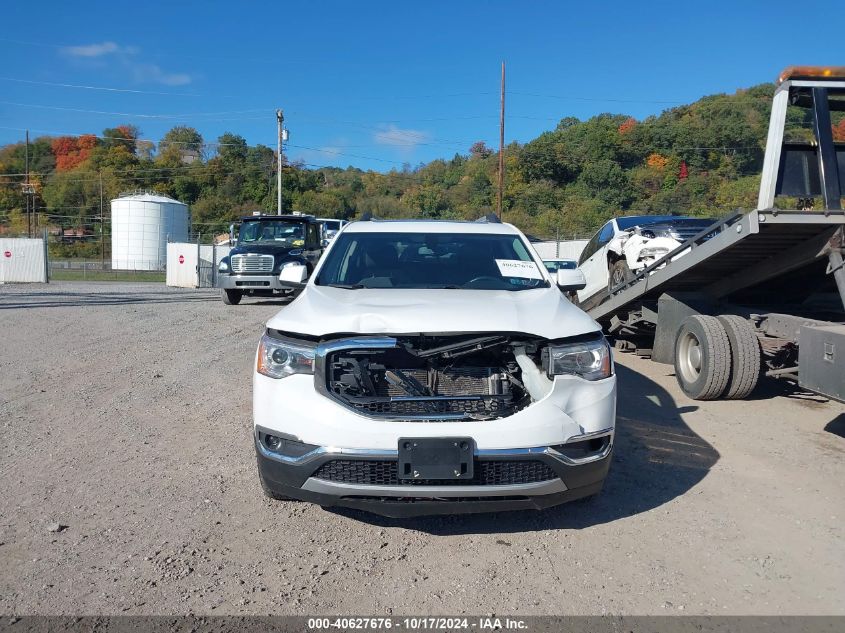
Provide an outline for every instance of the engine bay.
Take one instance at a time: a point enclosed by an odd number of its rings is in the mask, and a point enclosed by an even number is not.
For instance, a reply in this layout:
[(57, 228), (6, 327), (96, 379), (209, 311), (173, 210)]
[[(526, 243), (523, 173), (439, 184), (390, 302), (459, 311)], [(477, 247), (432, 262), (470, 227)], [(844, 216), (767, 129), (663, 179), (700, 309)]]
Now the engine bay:
[(395, 347), (370, 349), (357, 347), (332, 352), (326, 359), (326, 386), (329, 394), (354, 409), (366, 415), (414, 419), (483, 420), (505, 417), (527, 406), (532, 400), (523, 378), (523, 370), (516, 354), (533, 356), (538, 360), (542, 339), (518, 338), (506, 335), (491, 335), (437, 336), (419, 335), (397, 338)]

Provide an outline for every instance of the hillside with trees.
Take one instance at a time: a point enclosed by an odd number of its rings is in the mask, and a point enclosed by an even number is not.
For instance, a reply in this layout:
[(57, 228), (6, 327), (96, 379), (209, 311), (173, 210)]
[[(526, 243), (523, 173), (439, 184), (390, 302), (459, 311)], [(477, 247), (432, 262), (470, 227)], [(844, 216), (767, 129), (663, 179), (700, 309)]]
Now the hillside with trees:
[[(712, 95), (640, 121), (623, 114), (602, 114), (583, 121), (565, 116), (555, 128), (524, 144), (510, 143), (505, 152), (504, 218), (529, 233), (544, 236), (586, 234), (614, 214), (680, 212), (703, 215), (718, 215), (755, 206), (773, 86), (764, 84), (729, 95)], [(90, 256), (99, 253), (100, 206), (123, 192), (139, 189), (157, 190), (191, 205), (194, 232), (209, 236), (226, 230), (228, 223), (244, 212), (276, 209), (276, 164), (274, 148), (248, 145), (242, 136), (229, 132), (210, 142), (191, 127), (174, 127), (156, 144), (141, 139), (141, 130), (122, 124), (93, 135), (35, 138), (28, 147), (38, 226), (57, 235), (70, 228), (91, 239), (55, 247), (60, 255)], [(384, 218), (408, 217), (474, 219), (495, 209), (497, 154), (480, 141), (463, 153), (412, 168), (380, 172), (348, 168), (313, 168), (294, 163), (283, 168), (283, 208), (321, 216), (353, 218), (367, 211)], [(26, 232), (25, 203), (21, 186), (25, 167), (24, 142), (0, 147), (0, 233)], [(789, 111), (789, 135), (806, 138), (811, 130), (803, 110)], [(833, 125), (837, 139), (845, 142), (845, 120), (839, 115)]]

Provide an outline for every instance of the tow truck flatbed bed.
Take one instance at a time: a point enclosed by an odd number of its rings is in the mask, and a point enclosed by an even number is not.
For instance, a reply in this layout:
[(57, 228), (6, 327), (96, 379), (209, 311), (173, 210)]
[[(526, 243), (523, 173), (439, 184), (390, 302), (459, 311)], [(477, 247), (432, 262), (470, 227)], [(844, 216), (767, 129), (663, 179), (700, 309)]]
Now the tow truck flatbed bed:
[(610, 299), (587, 311), (593, 318), (603, 324), (609, 323), (612, 317), (625, 313), (637, 302), (657, 300), (661, 294), (673, 292), (698, 292), (715, 299), (724, 299), (801, 268), (827, 265), (825, 247), (839, 227), (845, 225), (845, 213), (840, 211), (825, 212), (768, 210), (734, 214), (712, 225), (639, 273), (629, 282), (615, 288)]

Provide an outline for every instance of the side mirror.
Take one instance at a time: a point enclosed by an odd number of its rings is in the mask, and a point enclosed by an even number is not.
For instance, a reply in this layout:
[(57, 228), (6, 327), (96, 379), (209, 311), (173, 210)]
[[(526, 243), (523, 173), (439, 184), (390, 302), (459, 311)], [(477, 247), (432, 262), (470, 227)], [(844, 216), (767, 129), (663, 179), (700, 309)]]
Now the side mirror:
[(288, 263), (282, 267), (279, 277), (279, 281), (283, 285), (291, 287), (300, 287), (304, 285), (308, 277), (308, 271), (306, 266), (304, 265), (293, 263)]
[(236, 241), (234, 235), (235, 224), (230, 224), (229, 229), (229, 246), (234, 246)]
[(556, 275), (556, 284), (562, 291), (573, 291), (585, 289), (586, 284), (586, 280), (583, 272), (579, 269), (558, 269)]

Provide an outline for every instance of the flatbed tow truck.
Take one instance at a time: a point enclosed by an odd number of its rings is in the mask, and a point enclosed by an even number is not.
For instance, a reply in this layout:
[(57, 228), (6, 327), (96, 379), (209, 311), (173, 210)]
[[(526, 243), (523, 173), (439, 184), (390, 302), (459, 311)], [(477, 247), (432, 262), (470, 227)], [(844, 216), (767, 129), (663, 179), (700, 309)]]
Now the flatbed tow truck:
[[(700, 400), (745, 398), (752, 393), (761, 375), (788, 379), (811, 391), (845, 403), (845, 216), (841, 207), (845, 180), (845, 144), (834, 142), (830, 112), (845, 111), (845, 68), (790, 67), (781, 74), (774, 96), (756, 211), (734, 213), (706, 228), (627, 281), (612, 288), (603, 302), (588, 310), (622, 351), (631, 351), (661, 363), (673, 364), (679, 385), (689, 397)], [(787, 110), (790, 106), (806, 108), (812, 115), (814, 140), (808, 144), (785, 141)], [(777, 209), (775, 196), (799, 199), (795, 209)]]

